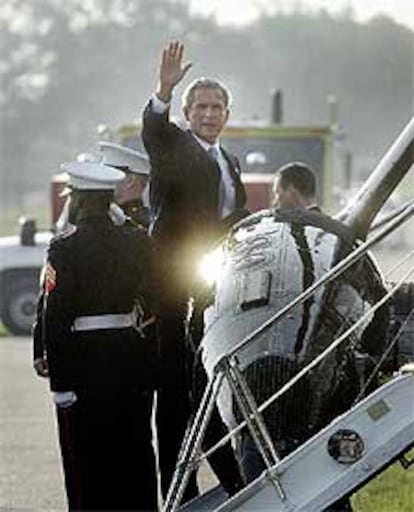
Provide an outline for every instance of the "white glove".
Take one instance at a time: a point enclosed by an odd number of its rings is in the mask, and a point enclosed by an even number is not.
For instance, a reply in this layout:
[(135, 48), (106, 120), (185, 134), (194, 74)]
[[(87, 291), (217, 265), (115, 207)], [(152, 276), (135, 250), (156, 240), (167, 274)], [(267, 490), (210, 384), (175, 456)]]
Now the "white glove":
[(109, 207), (109, 211), (108, 214), (111, 220), (115, 226), (120, 226), (124, 224), (126, 222), (127, 218), (126, 214), (124, 212), (120, 206), (113, 202), (111, 202)]
[(54, 402), (58, 407), (65, 408), (69, 407), (74, 404), (77, 400), (77, 397), (74, 391), (66, 391), (64, 392), (54, 392), (53, 394), (53, 398)]

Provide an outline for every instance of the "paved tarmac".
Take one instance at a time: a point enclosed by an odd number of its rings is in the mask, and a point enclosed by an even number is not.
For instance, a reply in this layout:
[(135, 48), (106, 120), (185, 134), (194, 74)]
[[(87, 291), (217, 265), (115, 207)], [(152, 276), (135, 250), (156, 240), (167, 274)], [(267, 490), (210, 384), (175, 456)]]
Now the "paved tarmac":
[[(37, 511), (46, 512), (67, 510), (62, 471), (61, 467), (54, 408), (47, 380), (36, 376), (31, 366), (32, 347), (30, 338), (8, 337), (0, 337), (0, 512), (12, 512)], [(216, 480), (208, 467), (204, 465), (199, 472), (198, 479), (201, 488), (205, 489), (213, 485)]]
[(30, 338), (2, 337), (0, 341), (0, 511), (52, 511), (65, 510), (65, 496), (59, 456), (56, 425), (53, 406), (47, 380), (37, 377), (31, 367), (31, 342)]

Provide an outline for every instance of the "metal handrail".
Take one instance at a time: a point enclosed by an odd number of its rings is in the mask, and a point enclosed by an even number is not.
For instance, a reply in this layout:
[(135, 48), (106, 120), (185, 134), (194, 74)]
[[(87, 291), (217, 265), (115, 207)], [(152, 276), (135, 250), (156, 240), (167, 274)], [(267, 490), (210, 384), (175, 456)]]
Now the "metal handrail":
[[(261, 413), (275, 401), (288, 391), (302, 378), (318, 364), (347, 338), (379, 308), (384, 305), (409, 276), (414, 275), (414, 265), (390, 290), (357, 321), (350, 328), (337, 338), (320, 354), (294, 376), (281, 388), (258, 407), (256, 412)], [(247, 425), (247, 421), (243, 421), (233, 429), (207, 451), (200, 456), (200, 462), (208, 457), (232, 438)]]
[[(237, 346), (222, 357), (215, 367), (215, 372), (213, 378), (208, 384), (188, 437), (184, 446), (184, 453), (178, 462), (176, 471), (164, 505), (163, 512), (172, 512), (177, 510), (190, 474), (195, 464), (199, 464), (217, 450), (223, 446), (240, 431), (247, 426), (248, 420), (244, 420), (214, 445), (205, 452), (201, 454), (201, 443), (217, 396), (222, 385), (224, 374), (228, 377), (229, 373), (223, 371), (223, 367), (229, 367), (233, 365), (237, 352), (243, 348), (268, 327), (278, 321), (294, 307), (303, 302), (320, 287), (336, 278), (367, 253), (370, 248), (381, 241), (389, 234), (399, 227), (414, 214), (414, 204), (399, 215), (387, 226), (380, 232), (369, 240), (363, 243), (301, 294), (269, 319), (257, 329), (244, 338)], [(331, 343), (322, 353), (299, 372), (294, 377), (250, 414), (256, 422), (260, 422), (260, 414), (275, 401), (293, 387), (296, 383), (348, 337), (355, 330), (390, 298), (406, 279), (414, 272), (413, 267), (401, 280), (354, 324), (338, 338)]]

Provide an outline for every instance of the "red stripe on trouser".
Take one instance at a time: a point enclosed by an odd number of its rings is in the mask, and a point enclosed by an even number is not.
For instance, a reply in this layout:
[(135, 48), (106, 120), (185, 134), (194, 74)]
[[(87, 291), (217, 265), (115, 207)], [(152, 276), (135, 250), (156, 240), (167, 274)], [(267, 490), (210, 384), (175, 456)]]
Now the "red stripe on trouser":
[(74, 504), (76, 510), (83, 510), (83, 501), (82, 482), (81, 478), (78, 478), (77, 464), (76, 457), (73, 451), (72, 437), (71, 428), (70, 409), (65, 409), (61, 408), (60, 413), (62, 425), (62, 439), (68, 456), (72, 471), (73, 482)]

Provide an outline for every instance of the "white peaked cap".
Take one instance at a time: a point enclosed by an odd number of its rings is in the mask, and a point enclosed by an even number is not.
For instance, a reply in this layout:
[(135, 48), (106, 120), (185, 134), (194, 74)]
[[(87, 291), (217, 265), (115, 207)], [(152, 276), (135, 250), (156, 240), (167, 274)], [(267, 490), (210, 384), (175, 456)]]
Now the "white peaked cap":
[(99, 141), (98, 144), (99, 148), (102, 153), (103, 157), (102, 163), (109, 166), (127, 168), (128, 171), (135, 174), (144, 175), (149, 176), (149, 157), (144, 153), (128, 147), (106, 141)]
[(78, 154), (77, 153), (76, 160), (78, 162), (99, 162), (101, 161), (101, 157), (91, 153), (87, 152), (82, 152)]
[(69, 178), (68, 185), (69, 189), (94, 191), (103, 190), (114, 190), (117, 184), (125, 179), (125, 173), (118, 169), (112, 167), (106, 166), (101, 163), (95, 162), (79, 162), (66, 162), (61, 164), (61, 169), (68, 174)]

